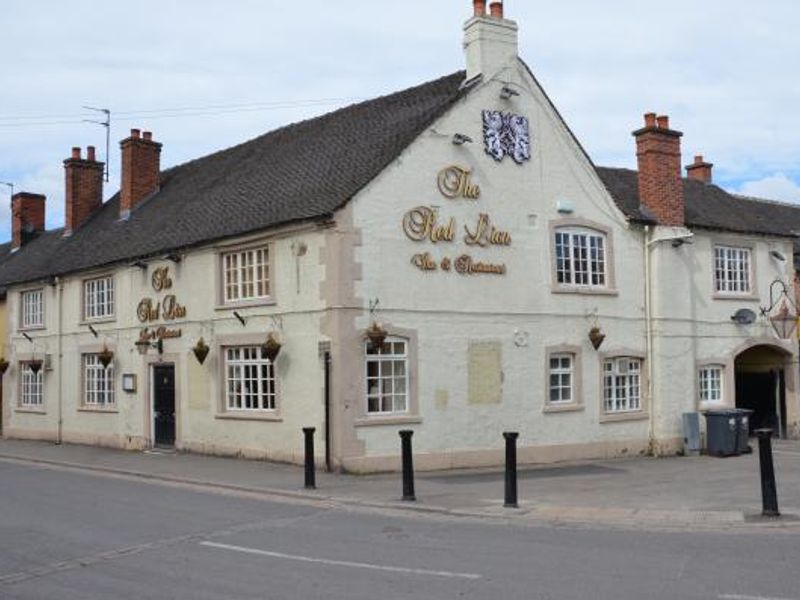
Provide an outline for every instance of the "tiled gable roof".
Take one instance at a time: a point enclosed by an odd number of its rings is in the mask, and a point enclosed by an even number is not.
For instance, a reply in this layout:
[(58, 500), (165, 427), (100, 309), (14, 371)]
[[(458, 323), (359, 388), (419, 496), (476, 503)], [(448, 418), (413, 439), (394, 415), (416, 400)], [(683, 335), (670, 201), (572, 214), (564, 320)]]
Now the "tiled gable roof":
[[(683, 179), (686, 226), (742, 233), (794, 237), (800, 232), (800, 206), (777, 202), (734, 195), (715, 185), (688, 179)], [(598, 167), (596, 171), (618, 206), (629, 219), (645, 222), (653, 222), (652, 217), (639, 208), (638, 171), (626, 169)]]
[(61, 229), (45, 232), (0, 262), (0, 285), (36, 280), (148, 256), (289, 223), (325, 218), (341, 207), (391, 163), (429, 125), (462, 97), (465, 73), (461, 71), (416, 87), (338, 110), (323, 116), (279, 129), (242, 144), (162, 172), (160, 191), (137, 207), (126, 221), (119, 220), (119, 194), (110, 199), (81, 227), (67, 238)]

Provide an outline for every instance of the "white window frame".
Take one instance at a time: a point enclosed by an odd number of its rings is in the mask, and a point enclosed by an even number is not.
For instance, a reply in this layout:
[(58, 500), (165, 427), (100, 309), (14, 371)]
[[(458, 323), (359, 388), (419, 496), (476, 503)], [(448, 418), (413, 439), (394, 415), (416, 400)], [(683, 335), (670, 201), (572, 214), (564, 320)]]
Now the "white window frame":
[(568, 288), (599, 289), (609, 289), (609, 248), (608, 235), (604, 232), (586, 227), (572, 226), (556, 226), (554, 230), (554, 266), (555, 282), (557, 286)]
[[(410, 394), (409, 367), (409, 340), (401, 337), (386, 337), (383, 348), (378, 352), (368, 340), (364, 343), (365, 371), (365, 412), (366, 416), (393, 415), (406, 415), (410, 413), (411, 398)], [(398, 375), (395, 371), (401, 371)]]
[[(576, 394), (576, 355), (571, 352), (553, 352), (548, 357), (548, 389), (547, 404), (554, 406), (561, 406), (573, 404), (577, 403)], [(554, 399), (553, 394), (554, 390), (558, 392), (558, 398)], [(568, 398), (564, 398), (564, 390), (568, 391)], [(568, 366), (564, 367), (563, 361), (568, 361)], [(554, 368), (554, 362), (558, 363)]]
[(83, 354), (83, 406), (90, 408), (103, 408), (116, 406), (116, 385), (115, 370), (113, 362), (104, 368), (97, 353)]
[(239, 413), (273, 413), (277, 411), (278, 405), (278, 393), (275, 366), (264, 354), (264, 349), (258, 345), (242, 345), (223, 347), (224, 364), (225, 398), (225, 411)]
[(724, 383), (725, 369), (724, 365), (718, 364), (710, 364), (701, 366), (698, 371), (698, 393), (699, 401), (704, 404), (720, 404), (724, 403)]
[(21, 329), (40, 328), (44, 327), (44, 288), (38, 288), (21, 292), (20, 297), (20, 325)]
[(638, 413), (643, 412), (644, 368), (644, 362), (641, 358), (633, 356), (615, 356), (603, 360), (602, 367), (603, 397), (603, 412), (607, 415)]
[(715, 293), (720, 295), (739, 296), (752, 294), (753, 284), (753, 271), (752, 248), (744, 246), (736, 246), (721, 244), (715, 244), (714, 249), (713, 263), (714, 273), (714, 287)]
[(251, 301), (268, 300), (272, 298), (272, 267), (270, 254), (272, 250), (268, 244), (256, 247), (221, 253), (221, 270), (222, 296), (224, 304), (232, 304)]
[(91, 320), (113, 318), (115, 314), (115, 285), (114, 276), (107, 276), (89, 279), (83, 282), (83, 317), (86, 321)]
[(20, 363), (20, 396), (19, 407), (29, 409), (40, 409), (43, 407), (44, 393), (43, 383), (44, 369), (40, 368), (38, 372), (34, 373), (27, 361)]

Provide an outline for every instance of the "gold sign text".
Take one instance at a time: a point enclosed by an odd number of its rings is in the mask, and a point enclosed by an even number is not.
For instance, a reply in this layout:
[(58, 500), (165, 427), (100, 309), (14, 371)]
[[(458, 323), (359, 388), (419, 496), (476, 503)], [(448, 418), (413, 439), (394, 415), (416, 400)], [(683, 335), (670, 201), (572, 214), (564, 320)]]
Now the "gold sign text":
[(477, 200), (480, 196), (481, 191), (479, 186), (471, 182), (471, 171), (454, 165), (451, 165), (441, 170), (438, 175), (437, 180), (438, 189), (446, 198), (453, 199), (462, 198), (472, 200)]

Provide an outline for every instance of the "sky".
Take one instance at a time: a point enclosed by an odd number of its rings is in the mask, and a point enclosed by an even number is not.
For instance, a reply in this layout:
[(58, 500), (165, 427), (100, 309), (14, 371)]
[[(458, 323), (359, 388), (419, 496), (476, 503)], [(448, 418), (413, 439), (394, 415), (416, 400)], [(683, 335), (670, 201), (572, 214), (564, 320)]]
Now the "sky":
[[(102, 126), (85, 121), (105, 118), (83, 107), (109, 108), (111, 112), (110, 181), (105, 190), (106, 199), (119, 189), (119, 143), (133, 127), (153, 131), (155, 140), (163, 142), (162, 167), (168, 167), (239, 143), (275, 128), (358, 101), (405, 88), (464, 68), (462, 25), (472, 12), (472, 0), (310, 0), (290, 2), (273, 0), (144, 0), (117, 2), (3, 0), (0, 33), (0, 181), (14, 183), (14, 189), (47, 194), (47, 228), (63, 226), (64, 199), (63, 164), (73, 146), (95, 145), (105, 159), (105, 132)], [(526, 61), (597, 165), (635, 168), (633, 130), (641, 126), (645, 111), (670, 115), (672, 127), (683, 131), (684, 164), (698, 153), (715, 164), (715, 182), (734, 192), (800, 203), (800, 78), (794, 76), (800, 56), (800, 3), (795, 0), (673, 0), (667, 4), (634, 0), (563, 0), (559, 2), (505, 0), (505, 14), (520, 26), (520, 56)], [(0, 184), (0, 240), (9, 239), (9, 188)]]

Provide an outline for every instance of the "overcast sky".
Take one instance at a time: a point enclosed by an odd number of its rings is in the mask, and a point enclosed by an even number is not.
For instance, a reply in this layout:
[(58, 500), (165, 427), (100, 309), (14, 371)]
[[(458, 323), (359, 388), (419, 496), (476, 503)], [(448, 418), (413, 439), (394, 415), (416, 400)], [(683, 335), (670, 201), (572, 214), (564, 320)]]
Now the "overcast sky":
[[(103, 128), (81, 120), (103, 118), (81, 109), (85, 104), (112, 110), (109, 196), (118, 189), (119, 142), (133, 126), (151, 130), (163, 145), (162, 166), (173, 165), (246, 140), (283, 124), (326, 112), (344, 104), (408, 87), (463, 68), (462, 24), (471, 13), (471, 0), (250, 0), (145, 0), (114, 2), (3, 0), (0, 38), (0, 181), (12, 181), (19, 190), (48, 194), (48, 227), (63, 226), (63, 161), (72, 146), (96, 145), (104, 156)], [(563, 0), (559, 2), (505, 0), (506, 14), (520, 25), (520, 52), (597, 165), (635, 167), (634, 142), (629, 133), (641, 125), (644, 111), (670, 114), (673, 127), (683, 131), (684, 163), (700, 152), (715, 165), (715, 181), (730, 190), (800, 203), (800, 79), (796, 75), (800, 49), (800, 3), (796, 0), (673, 0), (667, 4), (634, 0)], [(0, 185), (0, 240), (9, 238), (9, 193)]]

